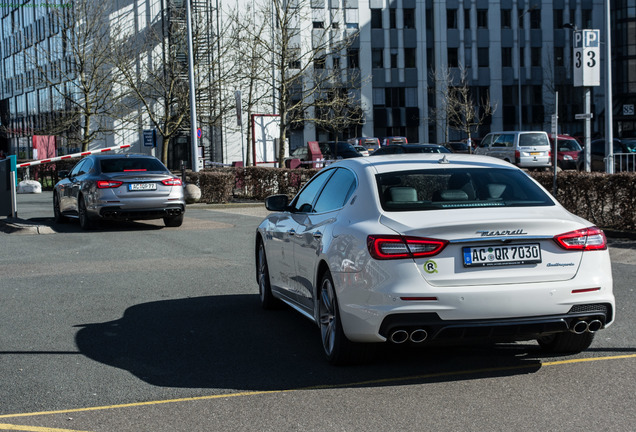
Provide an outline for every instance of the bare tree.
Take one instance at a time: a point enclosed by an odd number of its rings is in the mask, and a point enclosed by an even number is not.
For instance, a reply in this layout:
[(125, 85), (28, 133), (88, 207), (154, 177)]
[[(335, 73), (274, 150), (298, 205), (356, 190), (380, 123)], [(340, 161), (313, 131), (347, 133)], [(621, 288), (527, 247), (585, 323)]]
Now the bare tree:
[(39, 124), (36, 133), (65, 136), (70, 145), (75, 145), (86, 151), (96, 138), (113, 133), (111, 116), (117, 116), (119, 99), (115, 90), (112, 58), (116, 47), (112, 44), (111, 34), (119, 32), (117, 24), (110, 22), (109, 17), (114, 4), (108, 1), (76, 0), (67, 7), (51, 8), (50, 20), (54, 35), (47, 41), (34, 41), (32, 49), (27, 49), (26, 68), (38, 71), (33, 77), (36, 86), (50, 87), (53, 93), (52, 116)]
[(436, 117), (442, 118), (447, 128), (451, 128), (460, 132), (470, 140), (472, 135), (495, 111), (497, 106), (491, 102), (489, 94), (477, 95), (475, 89), (470, 87), (466, 68), (461, 67), (451, 70), (436, 70), (434, 77), (438, 94), (438, 101), (443, 105), (437, 107)]
[[(335, 122), (345, 125), (359, 122), (358, 110), (352, 109), (341, 110), (343, 105), (350, 107), (355, 104), (347, 90), (359, 86), (360, 80), (357, 72), (357, 59), (352, 56), (349, 50), (358, 32), (348, 33), (339, 28), (342, 20), (337, 14), (340, 10), (331, 15), (326, 11), (324, 18), (311, 16), (312, 8), (309, 0), (263, 0), (259, 14), (264, 23), (264, 27), (259, 26), (255, 32), (244, 26), (244, 31), (250, 35), (249, 39), (258, 44), (258, 50), (269, 66), (259, 70), (263, 72), (261, 82), (276, 101), (276, 109), (280, 122), (278, 162), (282, 163), (287, 152), (287, 139), (291, 129), (304, 126), (308, 122), (314, 123), (316, 127), (328, 127)], [(343, 115), (349, 119), (343, 121)]]
[[(174, 138), (182, 133), (187, 133), (191, 118), (190, 107), (187, 52), (188, 48), (185, 15), (185, 7), (175, 7), (168, 12), (164, 10), (163, 15), (147, 26), (143, 33), (125, 35), (119, 38), (119, 49), (116, 56), (116, 64), (126, 92), (126, 102), (130, 111), (137, 110), (142, 119), (142, 123), (150, 123), (162, 138), (162, 147), (161, 160), (167, 164), (169, 151)], [(220, 73), (219, 63), (223, 57), (223, 53), (216, 52), (212, 53), (216, 46), (210, 35), (214, 33), (206, 16), (193, 13), (193, 54), (195, 74), (195, 88), (197, 104), (197, 114), (204, 124), (220, 124), (223, 114), (229, 110), (227, 101), (220, 99), (218, 84), (225, 79)], [(217, 109), (211, 109), (214, 103)]]

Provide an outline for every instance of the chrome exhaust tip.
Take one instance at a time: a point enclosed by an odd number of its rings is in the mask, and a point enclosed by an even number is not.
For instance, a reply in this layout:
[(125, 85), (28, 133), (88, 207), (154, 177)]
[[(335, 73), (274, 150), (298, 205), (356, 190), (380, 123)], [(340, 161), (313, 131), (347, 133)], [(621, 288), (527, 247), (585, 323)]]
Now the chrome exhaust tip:
[(578, 321), (572, 325), (570, 329), (573, 333), (578, 334), (582, 334), (589, 330), (588, 329), (589, 325), (586, 321)]
[(603, 325), (602, 321), (598, 320), (592, 320), (588, 325), (587, 331), (591, 333), (594, 333), (599, 330), (603, 327)]
[(414, 343), (419, 343), (423, 342), (427, 339), (428, 335), (427, 331), (423, 329), (417, 329), (413, 331), (412, 331), (409, 337), (409, 340)]
[(406, 342), (408, 340), (409, 336), (408, 332), (404, 330), (395, 330), (390, 336), (390, 341), (394, 343), (399, 344)]

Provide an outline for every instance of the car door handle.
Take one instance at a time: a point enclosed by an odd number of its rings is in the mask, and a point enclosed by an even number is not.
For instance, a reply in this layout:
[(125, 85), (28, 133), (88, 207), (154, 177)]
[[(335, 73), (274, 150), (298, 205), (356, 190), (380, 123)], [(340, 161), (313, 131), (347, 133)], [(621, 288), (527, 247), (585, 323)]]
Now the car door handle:
[(323, 235), (320, 231), (317, 231), (313, 233), (313, 237), (316, 239), (321, 239)]

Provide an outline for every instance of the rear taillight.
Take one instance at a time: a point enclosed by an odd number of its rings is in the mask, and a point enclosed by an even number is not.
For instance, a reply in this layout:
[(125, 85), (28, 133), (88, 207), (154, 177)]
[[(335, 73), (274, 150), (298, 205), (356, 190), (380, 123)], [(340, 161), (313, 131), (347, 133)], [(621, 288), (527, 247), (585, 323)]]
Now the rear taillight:
[(515, 150), (515, 163), (518, 164), (520, 163), (520, 158), (521, 154), (519, 150)]
[(116, 188), (122, 185), (123, 183), (122, 181), (106, 180), (98, 180), (97, 183), (97, 188), (101, 189), (112, 188)]
[(181, 186), (182, 184), (182, 180), (179, 178), (169, 178), (171, 179), (166, 179), (161, 181), (162, 184), (166, 186)]
[(417, 258), (433, 256), (441, 252), (448, 243), (448, 241), (444, 240), (394, 235), (388, 235), (384, 236), (378, 235), (371, 235), (367, 237), (367, 244), (370, 255), (374, 258), (380, 260), (410, 258)]
[(553, 238), (556, 243), (561, 247), (568, 250), (580, 250), (584, 251), (593, 250), (603, 250), (607, 249), (607, 242), (603, 231), (596, 227), (590, 227), (583, 229), (577, 230), (558, 235)]

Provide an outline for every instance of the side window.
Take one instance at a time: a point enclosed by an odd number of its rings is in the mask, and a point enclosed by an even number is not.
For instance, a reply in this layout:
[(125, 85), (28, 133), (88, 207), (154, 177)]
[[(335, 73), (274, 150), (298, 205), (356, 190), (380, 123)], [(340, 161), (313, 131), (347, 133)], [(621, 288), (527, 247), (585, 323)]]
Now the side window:
[(78, 173), (78, 175), (82, 175), (88, 173), (92, 169), (93, 165), (93, 161), (89, 159), (86, 159), (84, 164), (81, 165), (80, 170)]
[(503, 135), (503, 142), (505, 143), (505, 147), (513, 147), (515, 136), (511, 134), (506, 134), (508, 135)]
[(324, 212), (338, 209), (343, 207), (354, 191), (356, 186), (356, 180), (354, 174), (348, 170), (344, 169), (338, 169), (326, 184), (315, 205), (314, 212)]
[(84, 159), (76, 164), (72, 170), (69, 175), (69, 177), (74, 177), (80, 175), (82, 167), (86, 164), (87, 159)]
[(312, 205), (316, 197), (320, 192), (324, 185), (334, 172), (333, 168), (332, 170), (325, 170), (321, 172), (310, 181), (301, 191), (296, 197), (291, 206), (292, 207), (292, 211), (305, 213), (313, 211)]

